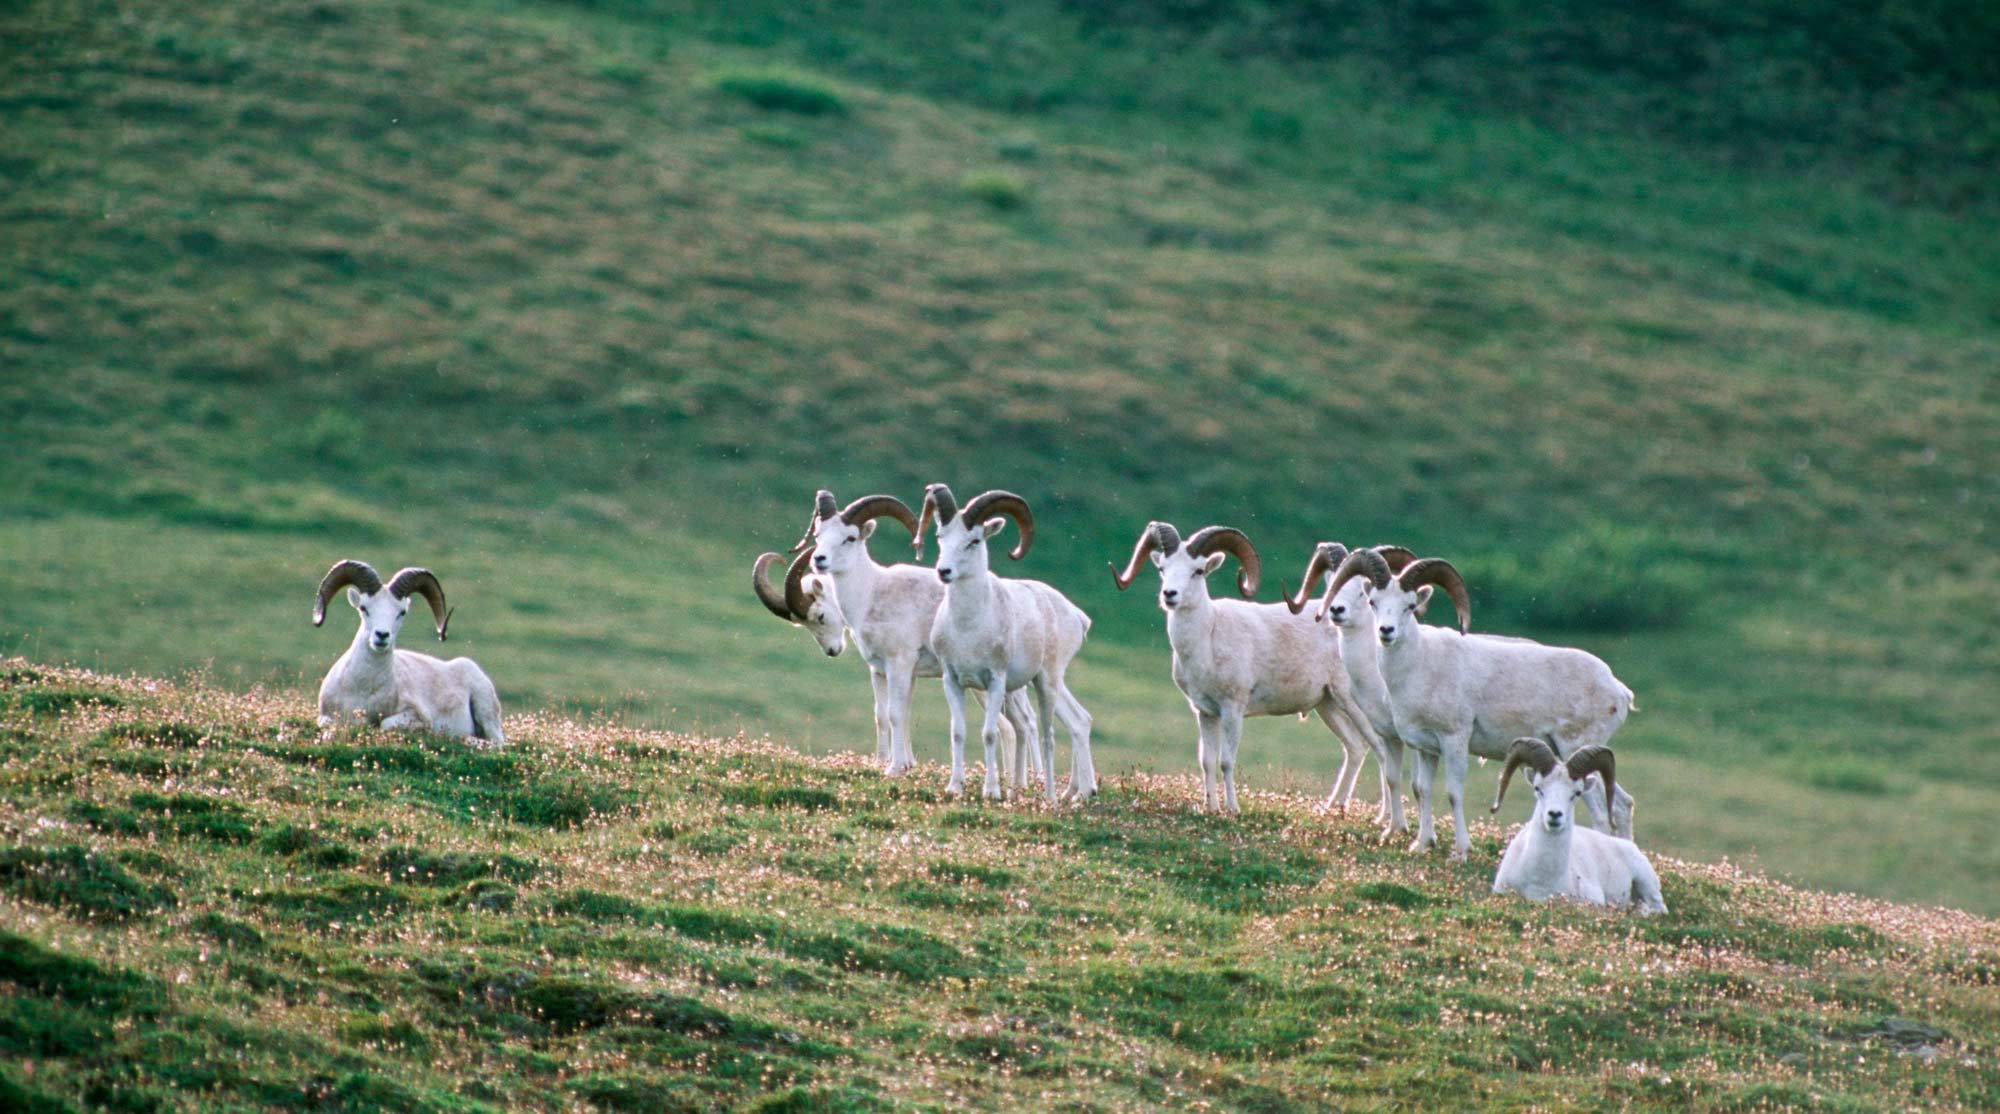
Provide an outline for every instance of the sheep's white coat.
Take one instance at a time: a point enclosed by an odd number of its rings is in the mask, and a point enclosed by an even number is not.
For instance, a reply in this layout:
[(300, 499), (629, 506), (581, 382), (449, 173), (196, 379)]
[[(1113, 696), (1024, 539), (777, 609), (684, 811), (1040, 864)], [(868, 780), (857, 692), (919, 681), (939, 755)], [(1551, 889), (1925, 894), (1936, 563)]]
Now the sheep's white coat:
[(1493, 884), (1495, 894), (1513, 892), (1538, 902), (1561, 896), (1594, 905), (1622, 908), (1636, 905), (1642, 916), (1666, 912), (1658, 877), (1645, 855), (1632, 841), (1575, 825), (1575, 806), (1590, 788), (1601, 792), (1601, 782), (1593, 774), (1578, 782), (1559, 764), (1547, 774), (1531, 776), (1537, 802), (1531, 819), (1517, 832), (1502, 855)]
[[(1545, 739), (1563, 759), (1582, 747), (1606, 743), (1633, 708), (1633, 695), (1601, 659), (1579, 649), (1548, 646), (1528, 640), (1472, 635), (1419, 622), (1432, 593), (1428, 584), (1411, 593), (1392, 580), (1386, 587), (1368, 590), (1376, 617), (1381, 672), (1388, 691), (1396, 733), (1420, 754), (1416, 774), (1420, 826), (1413, 850), (1434, 845), (1434, 799), (1441, 766), (1444, 790), (1455, 824), (1452, 860), (1462, 860), (1470, 850), (1463, 801), (1469, 754), (1502, 760), (1516, 737)], [(1630, 837), (1632, 800), (1621, 788), (1607, 809), (1600, 784), (1591, 803), (1600, 826), (1608, 817), (1613, 833)]]
[(349, 721), (390, 729), (418, 729), (481, 740), (495, 747), (504, 745), (500, 705), (492, 682), (473, 660), (463, 657), (446, 660), (394, 647), (396, 638), (412, 600), (395, 597), (387, 587), (365, 594), (349, 586), (346, 598), (362, 617), (354, 641), (328, 672), (319, 691), (319, 726), (328, 727)]

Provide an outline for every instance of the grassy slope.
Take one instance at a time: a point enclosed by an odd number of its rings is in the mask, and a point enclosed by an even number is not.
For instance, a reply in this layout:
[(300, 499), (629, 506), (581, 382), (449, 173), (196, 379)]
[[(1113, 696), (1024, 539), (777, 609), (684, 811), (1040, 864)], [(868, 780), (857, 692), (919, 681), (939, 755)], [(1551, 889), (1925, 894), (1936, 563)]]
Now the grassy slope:
[[(854, 759), (807, 759), (773, 745), (521, 719), (506, 753), (473, 753), (450, 741), (356, 733), (321, 740), (291, 700), (28, 666), (17, 658), (0, 672), (0, 924), (0, 1104), (13, 1109), (574, 1109), (849, 1109), (1303, 1109), (1991, 1109), (2000, 1099), (2000, 925), (1973, 916), (1801, 892), (1728, 869), (1661, 860), (1669, 915), (1649, 920), (1493, 898), (1486, 890), (1503, 832), (1482, 824), (1464, 867), (1376, 848), (1363, 821), (1312, 817), (1302, 798), (1260, 794), (1234, 822), (1195, 816), (1185, 776), (1122, 785), (1083, 810), (945, 803), (936, 767), (891, 784)], [(1945, 1033), (1883, 1035), (1891, 1016)]]
[[(1076, 7), (818, 9), (741, 4), (722, 17), (657, 5), (437, 7), (388, 1), (353, 5), (29, 5), (8, 15), (0, 275), (0, 413), (12, 487), (0, 515), (0, 640), (40, 657), (305, 687), (348, 635), (306, 629), (304, 592), (336, 554), (438, 567), (461, 610), (455, 643), (487, 664), (515, 708), (564, 701), (687, 729), (749, 727), (819, 751), (867, 744), (865, 687), (852, 660), (830, 665), (756, 607), (740, 582), (751, 554), (789, 542), (811, 490), (1005, 484), (1033, 497), (1045, 525), (1027, 570), (1070, 590), (1099, 620), (1077, 687), (1098, 714), (1104, 765), (1184, 769), (1192, 749), (1150, 601), (1112, 595), (1098, 570), (1149, 517), (1245, 525), (1283, 573), (1316, 537), (1391, 538), (1463, 559), (1477, 581), (1480, 626), (1581, 642), (1613, 661), (1646, 708), (1620, 738), (1649, 845), (1691, 856), (1746, 855), (1819, 884), (2000, 911), (2000, 845), (1984, 820), (2000, 802), (1992, 723), (1993, 449), (2000, 266), (1977, 173), (1979, 80), (1959, 80), (1948, 105), (1916, 85), (1867, 103), (1911, 137), (1932, 108), (1965, 141), (1959, 156), (1831, 144), (1810, 127), (1732, 146), (1630, 104), (1595, 123), (1572, 92), (1534, 105), (1447, 79), (1487, 67), (1436, 64), (1408, 88), (1379, 75), (1365, 34), (1341, 57), (1275, 62), (1218, 20), (1105, 35)], [(817, 70), (846, 111), (810, 117), (763, 110), (715, 90), (716, 72), (779, 61)], [(1253, 724), (1246, 756), (1261, 785), (1328, 775), (1325, 733), (1289, 722)], [(998, 167), (1022, 181), (1028, 204), (1002, 212), (957, 191), (966, 171)], [(1779, 79), (1718, 68), (1675, 120)], [(1621, 630), (1578, 630), (1577, 593), (1644, 613)], [(1698, 772), (1723, 761), (1733, 792), (1704, 793)], [(924, 700), (918, 730), (937, 755), (939, 708)], [(1926, 572), (1883, 572), (1887, 540)], [(1554, 582), (1592, 553), (1606, 572)], [(1831, 809), (1853, 822), (1801, 839)]]

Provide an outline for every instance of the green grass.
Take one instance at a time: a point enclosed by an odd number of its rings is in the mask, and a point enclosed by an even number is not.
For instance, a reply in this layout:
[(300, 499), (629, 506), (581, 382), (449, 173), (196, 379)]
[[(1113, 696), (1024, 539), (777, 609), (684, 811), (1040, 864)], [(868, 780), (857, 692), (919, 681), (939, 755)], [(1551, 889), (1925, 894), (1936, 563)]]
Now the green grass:
[[(936, 764), (890, 782), (851, 757), (812, 759), (780, 746), (541, 718), (520, 720), (506, 752), (476, 753), (447, 738), (311, 731), (291, 699), (36, 666), (0, 690), (94, 692), (113, 699), (52, 715), (1, 711), (0, 821), (19, 836), (0, 858), (0, 1090), (8, 1109), (800, 1109), (1155, 1109), (1204, 1102), (1230, 1109), (1520, 1108), (1743, 1109), (1989, 1109), (2000, 1088), (1992, 1047), (2000, 925), (1971, 916), (1798, 891), (1731, 868), (1659, 860), (1670, 914), (1645, 921), (1572, 906), (1540, 907), (1487, 892), (1503, 831), (1480, 823), (1467, 865), (1379, 846), (1364, 816), (1316, 817), (1304, 796), (1257, 793), (1237, 820), (1195, 815), (1192, 777), (1126, 778), (1085, 808), (944, 802)], [(70, 819), (83, 769), (93, 801), (175, 800), (175, 815), (234, 810), (259, 818), (259, 839), (218, 841), (196, 828), (102, 829)], [(559, 796), (580, 786), (629, 803), (567, 825), (463, 801)], [(193, 764), (171, 775), (119, 759)]]
[[(0, 218), (11, 250), (0, 254), (0, 650), (286, 694), (298, 713), (352, 629), (305, 623), (313, 581), (338, 556), (437, 568), (459, 612), (446, 648), (482, 661), (508, 704), (701, 732), (766, 734), (813, 753), (873, 749), (865, 679), (764, 614), (742, 583), (754, 554), (792, 542), (813, 492), (1008, 487), (1030, 496), (1043, 527), (1022, 571), (1061, 586), (1097, 620), (1072, 680), (1096, 717), (1106, 770), (1186, 771), (1194, 745), (1148, 585), (1121, 597), (1101, 571), (1149, 518), (1242, 525), (1284, 576), (1323, 538), (1394, 540), (1459, 560), (1472, 577), (1478, 628), (1578, 643), (1606, 657), (1641, 698), (1618, 743), (1647, 846), (1688, 858), (1741, 860), (1819, 886), (2000, 913), (2000, 748), (1993, 747), (1995, 426), (2000, 250), (1992, 236), (1990, 14), (1926, 6), (1858, 24), (1836, 5), (1651, 9), (1068, 4), (861, 9), (817, 4), (112, 4), (39, 0), (0, 15)], [(635, 804), (582, 786), (476, 792), (410, 772), (412, 800), (583, 826)], [(1250, 725), (1245, 778), (1257, 788), (1321, 786), (1334, 766), (1325, 731), (1285, 720)], [(967, 172), (1002, 164), (1033, 196), (1003, 219), (960, 191)], [(102, 823), (177, 840), (187, 819), (92, 795)], [(87, 697), (37, 687), (4, 695), (6, 714), (90, 711)], [(173, 773), (191, 747), (135, 746), (111, 774)], [(919, 754), (942, 755), (942, 710), (927, 682), (916, 710)], [(1648, 71), (1651, 42), (1702, 64)]]

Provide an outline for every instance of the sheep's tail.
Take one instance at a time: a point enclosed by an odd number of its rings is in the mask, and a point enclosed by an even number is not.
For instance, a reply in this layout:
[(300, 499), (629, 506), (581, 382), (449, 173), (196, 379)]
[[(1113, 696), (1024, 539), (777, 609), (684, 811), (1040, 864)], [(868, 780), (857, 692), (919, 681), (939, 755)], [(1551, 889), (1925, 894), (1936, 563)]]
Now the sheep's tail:
[(470, 703), (474, 737), (486, 740), (496, 747), (505, 745), (501, 722), (501, 711), (496, 692), (491, 682), (473, 684)]

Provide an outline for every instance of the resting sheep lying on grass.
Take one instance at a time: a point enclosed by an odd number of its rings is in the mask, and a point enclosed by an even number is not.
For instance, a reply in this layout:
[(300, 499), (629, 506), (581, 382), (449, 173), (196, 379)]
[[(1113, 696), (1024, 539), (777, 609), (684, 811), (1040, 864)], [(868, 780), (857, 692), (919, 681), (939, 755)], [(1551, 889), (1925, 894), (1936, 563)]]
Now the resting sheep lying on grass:
[(1542, 739), (1522, 738), (1512, 743), (1491, 810), (1497, 811), (1513, 773), (1521, 764), (1530, 766), (1536, 798), (1535, 812), (1510, 842), (1502, 856), (1493, 885), (1494, 893), (1516, 892), (1536, 902), (1560, 896), (1590, 904), (1621, 908), (1636, 905), (1643, 916), (1666, 912), (1659, 880), (1648, 860), (1632, 841), (1576, 825), (1576, 807), (1593, 780), (1601, 777), (1607, 792), (1615, 792), (1614, 755), (1608, 747), (1592, 746), (1578, 750), (1564, 763)]
[(319, 693), (319, 723), (323, 728), (354, 721), (390, 729), (418, 729), (482, 740), (495, 747), (504, 745), (500, 705), (492, 682), (472, 659), (461, 657), (447, 661), (394, 647), (413, 595), (423, 595), (432, 612), (439, 640), (444, 641), (450, 615), (440, 583), (429, 570), (415, 567), (401, 569), (385, 585), (375, 570), (365, 562), (343, 559), (331, 568), (320, 583), (313, 613), (314, 626), (323, 625), (327, 601), (343, 587), (361, 620), (353, 643), (327, 673)]

